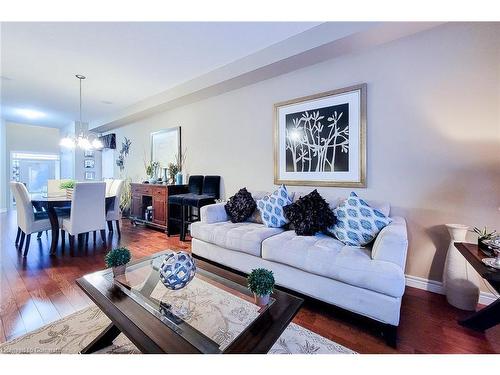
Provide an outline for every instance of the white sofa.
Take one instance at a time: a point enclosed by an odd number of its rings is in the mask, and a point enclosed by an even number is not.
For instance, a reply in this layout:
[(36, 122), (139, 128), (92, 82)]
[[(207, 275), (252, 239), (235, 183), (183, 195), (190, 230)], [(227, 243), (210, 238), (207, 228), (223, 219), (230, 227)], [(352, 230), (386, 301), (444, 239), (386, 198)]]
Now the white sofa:
[[(195, 255), (248, 274), (254, 268), (262, 267), (273, 271), (278, 285), (384, 323), (386, 338), (391, 344), (395, 343), (396, 328), (399, 323), (401, 301), (405, 288), (405, 277), (404, 272), (408, 242), (405, 219), (392, 216), (393, 222), (381, 231), (371, 247), (359, 248), (348, 246), (332, 237), (322, 234), (311, 236), (297, 236), (293, 230), (286, 231), (280, 228), (268, 228), (255, 216), (249, 221), (241, 223), (231, 223), (226, 214), (223, 203), (204, 206), (201, 210), (201, 221), (191, 224), (192, 251)], [(389, 215), (390, 205), (368, 201), (370, 205)], [(339, 198), (329, 199), (325, 197), (332, 208), (338, 204)]]

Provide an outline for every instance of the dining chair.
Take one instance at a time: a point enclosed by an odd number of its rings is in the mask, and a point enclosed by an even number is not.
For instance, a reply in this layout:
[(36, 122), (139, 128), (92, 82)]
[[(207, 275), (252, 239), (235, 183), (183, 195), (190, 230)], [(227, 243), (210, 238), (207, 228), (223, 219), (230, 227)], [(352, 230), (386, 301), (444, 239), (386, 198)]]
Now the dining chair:
[(108, 226), (108, 230), (113, 233), (113, 227), (112, 223), (115, 222), (116, 228), (119, 237), (121, 234), (120, 229), (119, 222), (121, 218), (121, 213), (120, 206), (121, 196), (124, 184), (124, 180), (120, 179), (114, 180), (108, 193), (106, 194), (109, 196), (115, 196), (113, 206), (107, 211), (106, 215), (106, 219)]
[(51, 229), (50, 221), (46, 212), (34, 212), (29, 194), (24, 184), (17, 182), (10, 182), (11, 191), (13, 192), (17, 210), (17, 214), (18, 230), (16, 238), (16, 245), (19, 240), (19, 249), (22, 250), (25, 239), (26, 241), (23, 257), (26, 257), (29, 249), (31, 234), (37, 232), (39, 233)]
[(106, 196), (110, 196), (113, 186), (117, 180), (113, 179), (104, 179), (104, 181), (106, 185)]
[(61, 223), (62, 230), (61, 235), (63, 248), (65, 243), (65, 233), (68, 232), (70, 244), (70, 248), (74, 249), (74, 235), (86, 234), (86, 241), (88, 241), (88, 232), (100, 230), (103, 242), (106, 243), (105, 230), (106, 225), (105, 206), (106, 183), (102, 182), (86, 182), (84, 183), (76, 183), (74, 189), (72, 196), (71, 211), (69, 218), (62, 218)]
[[(62, 183), (72, 181), (71, 179), (49, 179), (47, 182), (47, 195), (50, 197), (65, 197), (67, 193), (65, 189), (61, 189), (60, 186)], [(56, 213), (59, 218), (64, 217), (69, 217), (71, 209), (69, 205), (66, 207), (59, 207), (55, 208)]]

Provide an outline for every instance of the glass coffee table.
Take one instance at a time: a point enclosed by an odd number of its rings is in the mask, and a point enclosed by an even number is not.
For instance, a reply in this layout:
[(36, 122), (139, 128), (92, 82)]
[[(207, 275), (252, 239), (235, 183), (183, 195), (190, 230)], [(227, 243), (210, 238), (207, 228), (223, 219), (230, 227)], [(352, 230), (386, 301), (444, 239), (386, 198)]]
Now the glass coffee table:
[(170, 353), (174, 354), (189, 353), (267, 353), (296, 314), (302, 304), (302, 299), (275, 289), (268, 305), (261, 307), (255, 304), (252, 293), (247, 289), (245, 277), (218, 267), (199, 259), (195, 259), (197, 269), (195, 277), (185, 288), (174, 291), (166, 288), (159, 279), (159, 268), (163, 260), (172, 250), (167, 250), (134, 262), (128, 266), (124, 275), (114, 278), (111, 270), (100, 271), (85, 276), (75, 281), (82, 289), (111, 320), (111, 324), (92, 342), (81, 353), (92, 353), (109, 345), (122, 332), (142, 353)]

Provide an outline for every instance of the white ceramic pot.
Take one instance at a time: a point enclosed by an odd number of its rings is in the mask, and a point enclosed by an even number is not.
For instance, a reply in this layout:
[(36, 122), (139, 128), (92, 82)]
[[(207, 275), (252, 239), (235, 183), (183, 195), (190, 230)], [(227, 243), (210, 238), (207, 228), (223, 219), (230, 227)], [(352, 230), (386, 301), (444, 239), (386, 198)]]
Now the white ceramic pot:
[(262, 296), (258, 295), (254, 293), (254, 295), (255, 303), (259, 306), (266, 306), (269, 302), (270, 298), (270, 294), (269, 294)]
[(479, 288), (480, 282), (479, 275), (461, 254), (454, 245), (455, 242), (464, 242), (469, 226), (458, 224), (446, 224), (451, 240), (449, 245), (444, 268), (443, 277), (443, 285), (445, 290), (447, 301), (453, 306), (463, 310), (475, 311), (479, 298)]
[(122, 266), (113, 267), (112, 269), (114, 277), (116, 277), (125, 274), (126, 266), (127, 265), (120, 265)]

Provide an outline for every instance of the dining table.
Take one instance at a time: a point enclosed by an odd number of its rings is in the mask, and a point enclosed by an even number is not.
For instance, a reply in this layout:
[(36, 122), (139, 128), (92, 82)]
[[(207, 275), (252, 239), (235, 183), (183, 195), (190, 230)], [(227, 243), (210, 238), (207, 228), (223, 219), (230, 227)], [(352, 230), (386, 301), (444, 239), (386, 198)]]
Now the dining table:
[[(60, 230), (57, 208), (71, 207), (72, 198), (62, 195), (50, 195), (46, 193), (32, 193), (30, 196), (32, 204), (37, 211), (46, 211), (50, 221), (52, 234), (51, 238), (50, 255), (54, 255), (57, 249), (59, 238), (59, 228)], [(114, 206), (115, 196), (105, 196), (105, 209), (107, 214), (107, 211)]]

